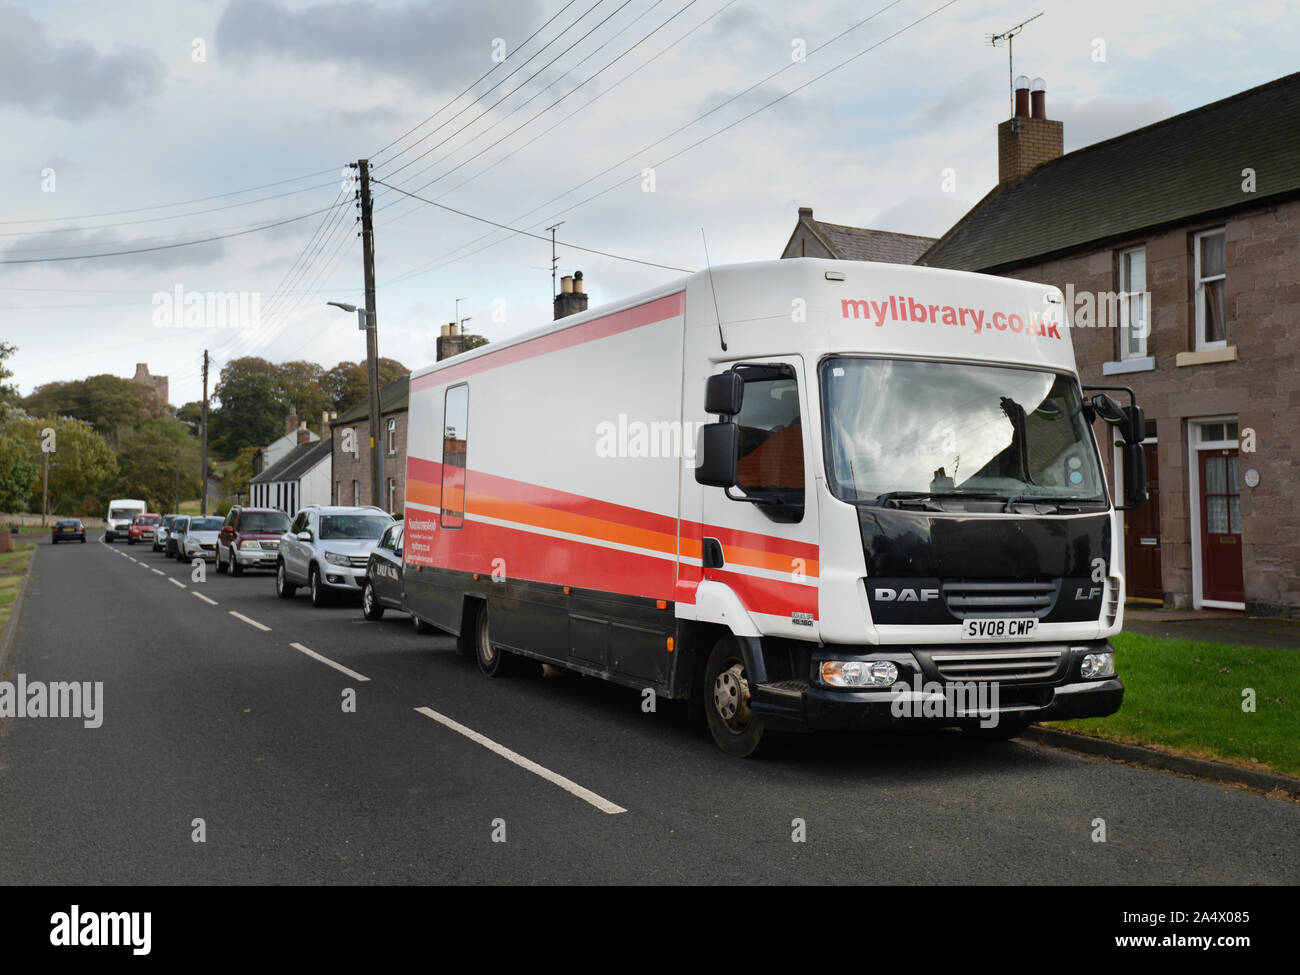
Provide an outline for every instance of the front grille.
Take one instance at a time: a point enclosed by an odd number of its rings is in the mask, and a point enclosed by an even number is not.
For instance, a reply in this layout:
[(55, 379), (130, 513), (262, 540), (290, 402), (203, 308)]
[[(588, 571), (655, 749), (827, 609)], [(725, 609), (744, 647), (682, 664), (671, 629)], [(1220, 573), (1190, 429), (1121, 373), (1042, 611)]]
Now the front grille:
[(956, 619), (964, 619), (970, 616), (987, 617), (1045, 617), (1051, 610), (1056, 600), (1058, 584), (1049, 580), (1028, 581), (951, 580), (942, 583), (942, 595), (950, 612)]
[(930, 656), (940, 676), (948, 681), (1029, 681), (1049, 679), (1055, 676), (1060, 666), (1062, 650), (1027, 650), (1023, 651), (934, 654)]
[(369, 561), (369, 555), (355, 556), (349, 556), (349, 565), (354, 568), (367, 568)]
[(265, 540), (260, 542), (260, 545), (263, 550), (277, 551), (279, 546), (279, 540)]
[(215, 543), (200, 543), (200, 546), (202, 549), (211, 551), (215, 550)]

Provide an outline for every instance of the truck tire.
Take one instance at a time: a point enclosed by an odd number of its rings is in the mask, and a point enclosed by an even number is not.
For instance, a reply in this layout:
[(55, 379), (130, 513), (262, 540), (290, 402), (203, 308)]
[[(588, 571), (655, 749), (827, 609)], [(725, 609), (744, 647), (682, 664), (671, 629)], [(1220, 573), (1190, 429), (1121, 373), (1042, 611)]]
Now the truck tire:
[(495, 678), (513, 676), (521, 671), (521, 658), (492, 644), (490, 636), (488, 607), (485, 601), (479, 605), (473, 619), (472, 636), (475, 658), (481, 672), (486, 676)]
[(706, 664), (703, 684), (700, 690), (710, 732), (716, 744), (727, 755), (740, 758), (753, 757), (760, 754), (770, 739), (765, 740), (765, 729), (761, 720), (750, 711), (748, 681), (743, 657), (734, 638), (728, 636), (720, 639), (711, 652)]

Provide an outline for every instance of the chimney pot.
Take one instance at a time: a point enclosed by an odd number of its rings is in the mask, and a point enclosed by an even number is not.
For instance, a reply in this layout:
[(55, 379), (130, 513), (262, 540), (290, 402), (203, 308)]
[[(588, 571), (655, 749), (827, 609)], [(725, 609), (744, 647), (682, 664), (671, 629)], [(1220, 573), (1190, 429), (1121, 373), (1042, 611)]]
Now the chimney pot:
[(1027, 76), (1022, 75), (1016, 77), (1014, 83), (1014, 118), (1030, 117), (1030, 83)]
[(1030, 116), (1036, 119), (1046, 119), (1045, 101), (1046, 85), (1042, 77), (1034, 79), (1030, 86), (1030, 99), (1031, 103)]
[(561, 278), (561, 294), (568, 294), (573, 292), (574, 288), (573, 286), (574, 282), (573, 276), (569, 275), (566, 275)]
[(575, 294), (579, 294), (583, 293), (583, 271), (576, 271), (573, 277), (573, 291)]

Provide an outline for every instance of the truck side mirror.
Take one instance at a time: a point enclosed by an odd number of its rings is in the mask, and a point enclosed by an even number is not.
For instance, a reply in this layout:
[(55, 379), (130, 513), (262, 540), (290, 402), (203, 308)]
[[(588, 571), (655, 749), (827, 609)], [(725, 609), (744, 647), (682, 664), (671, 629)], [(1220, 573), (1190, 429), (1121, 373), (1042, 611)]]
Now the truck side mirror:
[(732, 417), (740, 412), (742, 403), (744, 382), (740, 374), (733, 370), (711, 376), (706, 380), (705, 403), (705, 413)]
[(729, 422), (703, 424), (701, 428), (701, 445), (699, 453), (699, 463), (695, 471), (695, 479), (699, 484), (728, 488), (735, 485), (737, 475), (738, 441), (738, 426)]
[(1135, 404), (1121, 409), (1125, 415), (1124, 434), (1124, 440), (1126, 444), (1140, 444), (1145, 438), (1145, 421), (1143, 408)]
[(1092, 397), (1091, 404), (1097, 416), (1112, 426), (1127, 425), (1128, 417), (1123, 407), (1111, 397), (1105, 393), (1098, 393)]
[(1144, 447), (1140, 441), (1127, 443), (1123, 449), (1124, 471), (1124, 498), (1127, 506), (1135, 507), (1148, 499), (1148, 485)]

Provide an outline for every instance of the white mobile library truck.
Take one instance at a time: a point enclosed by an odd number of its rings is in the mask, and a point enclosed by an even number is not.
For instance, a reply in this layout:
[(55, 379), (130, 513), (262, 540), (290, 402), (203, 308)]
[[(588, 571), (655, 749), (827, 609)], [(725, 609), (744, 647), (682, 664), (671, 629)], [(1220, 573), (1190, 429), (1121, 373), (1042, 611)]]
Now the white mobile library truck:
[(799, 259), (720, 267), (426, 367), (411, 374), (404, 554), (405, 607), (420, 621), (452, 631), (486, 674), (498, 677), (538, 660), (702, 705), (714, 738), (729, 755), (751, 755), (768, 731), (943, 723), (1006, 738), (1035, 720), (1112, 714), (1124, 695), (1107, 638), (1121, 630), (1124, 584), (1118, 565), (1122, 543), (1092, 427), (1098, 417), (1124, 441), (1129, 507), (1145, 498), (1141, 408), (1081, 388), (1058, 289), (978, 274), (905, 266)]
[(132, 522), (135, 517), (147, 511), (147, 505), (145, 501), (138, 499), (113, 499), (109, 502), (105, 525), (104, 541), (111, 542), (117, 537), (127, 537)]

